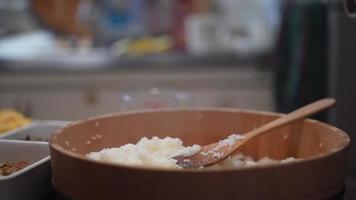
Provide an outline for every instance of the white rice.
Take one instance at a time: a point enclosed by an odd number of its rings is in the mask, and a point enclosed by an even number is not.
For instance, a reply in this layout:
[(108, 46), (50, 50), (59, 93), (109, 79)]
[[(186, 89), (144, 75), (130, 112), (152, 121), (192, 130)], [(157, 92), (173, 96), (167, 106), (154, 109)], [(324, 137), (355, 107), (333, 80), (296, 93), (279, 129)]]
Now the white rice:
[(145, 138), (141, 138), (137, 144), (127, 144), (117, 148), (112, 148), (104, 149), (98, 152), (92, 152), (86, 155), (91, 159), (104, 161), (122, 164), (131, 165), (135, 165), (150, 166), (164, 168), (180, 168), (176, 163), (177, 161), (171, 157), (179, 155), (189, 156), (195, 154), (200, 150), (200, 146), (196, 145), (184, 147), (181, 139), (168, 137), (161, 139), (157, 137), (153, 137), (152, 139)]
[[(177, 161), (172, 158), (178, 155), (190, 156), (200, 151), (201, 147), (196, 145), (185, 147), (181, 139), (168, 137), (162, 139), (157, 137), (154, 137), (150, 139), (143, 137), (135, 144), (127, 144), (117, 148), (109, 148), (96, 152), (92, 152), (86, 155), (90, 159), (126, 165), (155, 167), (160, 168), (173, 168), (180, 169), (181, 167), (176, 164)], [(297, 159), (291, 157), (280, 161), (274, 160), (266, 157), (257, 161), (253, 160), (251, 157), (241, 154), (237, 154), (213, 166), (203, 168), (212, 168), (218, 169), (230, 167), (246, 167), (260, 165), (278, 164), (296, 161)], [(226, 139), (219, 142), (216, 148), (212, 150), (215, 152), (208, 152), (207, 154), (213, 153), (213, 155), (219, 156), (218, 148), (222, 148), (224, 146), (232, 147), (237, 141), (243, 138), (243, 136), (233, 134)]]

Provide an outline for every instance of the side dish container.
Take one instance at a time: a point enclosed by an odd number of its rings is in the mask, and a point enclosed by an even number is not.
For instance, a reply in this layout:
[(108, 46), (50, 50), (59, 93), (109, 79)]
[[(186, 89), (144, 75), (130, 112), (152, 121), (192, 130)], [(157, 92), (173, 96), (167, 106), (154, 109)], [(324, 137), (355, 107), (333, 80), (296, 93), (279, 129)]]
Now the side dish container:
[(48, 144), (41, 142), (20, 141), (0, 140), (0, 162), (8, 162), (12, 163), (25, 161), (30, 163), (30, 165), (18, 171), (6, 176), (0, 176), (0, 200), (39, 200), (44, 198), (50, 194), (52, 186), (51, 185), (51, 173), (49, 157)]
[(42, 121), (35, 121), (28, 125), (22, 128), (17, 129), (0, 135), (0, 139), (21, 140), (30, 140), (32, 139), (38, 141), (48, 141), (49, 137), (53, 133), (58, 129), (65, 126), (69, 122), (65, 121), (46, 120)]
[(14, 163), (26, 161), (30, 163), (30, 165), (12, 174), (5, 176), (0, 176), (0, 200), (41, 200), (43, 199), (52, 193), (51, 170), (49, 152), (48, 140), (51, 134), (57, 130), (65, 126), (68, 122), (64, 121), (52, 121), (48, 120), (46, 121), (35, 121), (28, 125), (0, 135), (0, 163)]

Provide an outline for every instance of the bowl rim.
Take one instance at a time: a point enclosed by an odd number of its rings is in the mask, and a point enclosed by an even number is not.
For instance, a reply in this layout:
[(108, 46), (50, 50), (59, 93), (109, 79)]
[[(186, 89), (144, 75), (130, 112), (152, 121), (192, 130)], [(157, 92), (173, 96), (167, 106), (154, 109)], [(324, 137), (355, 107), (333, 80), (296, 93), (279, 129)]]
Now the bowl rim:
[(146, 166), (142, 166), (128, 165), (117, 163), (93, 160), (85, 156), (66, 149), (54, 142), (57, 140), (57, 136), (67, 128), (86, 122), (98, 120), (106, 118), (127, 115), (132, 115), (148, 113), (154, 113), (159, 112), (163, 113), (176, 112), (207, 112), (228, 112), (235, 113), (235, 112), (273, 116), (282, 116), (286, 114), (267, 111), (263, 111), (251, 109), (229, 108), (203, 107), (197, 107), (193, 108), (179, 108), (151, 109), (145, 109), (130, 111), (110, 113), (96, 116), (81, 120), (74, 121), (69, 123), (63, 127), (56, 130), (49, 138), (49, 146), (55, 150), (72, 158), (81, 160), (81, 161), (112, 167), (123, 168), (127, 170), (137, 170), (151, 172), (188, 173), (216, 173), (240, 171), (260, 170), (264, 169), (279, 168), (286, 167), (290, 165), (299, 165), (308, 162), (317, 161), (335, 155), (335, 154), (348, 148), (350, 144), (350, 138), (348, 134), (336, 127), (320, 121), (308, 118), (304, 120), (310, 123), (317, 123), (320, 125), (333, 130), (337, 134), (345, 138), (344, 139), (343, 143), (339, 146), (327, 153), (318, 155), (308, 158), (285, 163), (270, 164), (236, 168), (208, 169), (201, 170), (193, 169), (186, 169), (162, 168)]

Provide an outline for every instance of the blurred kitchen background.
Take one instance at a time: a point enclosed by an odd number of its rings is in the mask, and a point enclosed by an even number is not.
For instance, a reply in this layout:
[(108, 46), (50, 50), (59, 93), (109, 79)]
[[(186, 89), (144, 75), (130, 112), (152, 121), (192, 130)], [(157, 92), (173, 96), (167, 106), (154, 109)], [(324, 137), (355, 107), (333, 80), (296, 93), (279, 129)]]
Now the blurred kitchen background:
[[(356, 124), (353, 116), (356, 111), (356, 68), (354, 64), (354, 51), (356, 47), (356, 20), (346, 16), (342, 0), (156, 0), (0, 0), (0, 108), (12, 108), (18, 110), (35, 119), (75, 120), (106, 113), (116, 112), (142, 108), (154, 108), (195, 106), (233, 107), (287, 112), (319, 98), (330, 96), (337, 99), (337, 107), (327, 114), (319, 115), (315, 117), (336, 125), (356, 138)], [(356, 176), (356, 159), (350, 162), (350, 175)], [(351, 154), (356, 154), (356, 147), (351, 147)]]
[[(268, 110), (276, 109), (273, 94), (273, 67), (274, 53), (281, 29), (283, 10), (283, 4), (277, 0), (125, 0), (14, 0), (10, 1), (0, 0), (0, 93), (1, 97), (0, 106), (14, 108), (35, 119), (49, 119), (72, 120), (84, 118), (100, 114), (140, 108), (152, 108), (195, 106), (237, 107)], [(284, 101), (284, 93), (279, 91), (280, 101)], [(326, 4), (316, 5), (316, 9), (323, 9)], [(294, 106), (284, 103), (285, 108)], [(325, 94), (321, 92), (315, 99)], [(325, 35), (324, 31), (319, 33)]]

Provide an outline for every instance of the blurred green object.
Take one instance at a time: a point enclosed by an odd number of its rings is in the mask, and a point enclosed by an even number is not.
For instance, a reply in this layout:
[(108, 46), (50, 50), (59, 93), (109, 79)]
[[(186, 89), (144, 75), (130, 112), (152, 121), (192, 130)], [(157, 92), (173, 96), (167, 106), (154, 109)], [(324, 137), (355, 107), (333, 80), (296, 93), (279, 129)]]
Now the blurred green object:
[[(276, 107), (279, 112), (288, 112), (317, 99), (327, 96), (327, 49), (328, 35), (327, 26), (328, 22), (327, 11), (327, 6), (325, 1), (313, 1), (301, 3), (297, 1), (290, 0), (286, 2), (284, 9), (282, 26), (276, 54), (276, 66), (275, 87)], [(320, 115), (316, 118), (323, 119), (325, 116)]]

